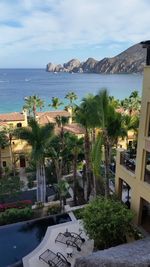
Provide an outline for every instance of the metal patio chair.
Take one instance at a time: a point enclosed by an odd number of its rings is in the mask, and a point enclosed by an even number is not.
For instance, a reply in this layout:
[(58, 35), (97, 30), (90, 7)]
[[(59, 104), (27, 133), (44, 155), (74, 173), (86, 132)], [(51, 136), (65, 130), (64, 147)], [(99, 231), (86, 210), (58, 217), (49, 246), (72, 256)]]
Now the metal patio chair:
[(55, 253), (52, 251), (48, 249), (42, 253), (39, 257), (39, 259), (43, 261), (49, 265), (49, 266), (54, 267), (67, 267), (71, 266), (71, 263), (67, 261), (67, 260), (64, 256), (64, 255), (59, 252)]
[(55, 242), (59, 242), (68, 245), (66, 246), (71, 246), (75, 247), (78, 251), (81, 251), (81, 246), (85, 241), (85, 239), (81, 237), (82, 236), (76, 233), (72, 232), (65, 231), (67, 232), (63, 233), (59, 233), (55, 240)]

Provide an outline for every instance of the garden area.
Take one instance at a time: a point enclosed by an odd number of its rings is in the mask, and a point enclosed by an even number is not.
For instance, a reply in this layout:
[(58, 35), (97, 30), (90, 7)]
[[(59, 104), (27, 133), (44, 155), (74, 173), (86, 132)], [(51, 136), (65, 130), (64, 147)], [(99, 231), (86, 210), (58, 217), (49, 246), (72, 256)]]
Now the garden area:
[(106, 199), (103, 197), (97, 197), (92, 201), (84, 208), (78, 209), (74, 211), (74, 213), (77, 219), (81, 219), (83, 222), (84, 228), (88, 235), (90, 239), (94, 239), (94, 244), (95, 250), (105, 249), (132, 241), (137, 240), (143, 238), (143, 236), (141, 233), (133, 223), (134, 213), (130, 210), (123, 204), (115, 198), (113, 197)]
[[(58, 115), (55, 119), (55, 123), (48, 123), (41, 126), (36, 117), (37, 109), (42, 108), (44, 103), (37, 95), (26, 97), (24, 108), (26, 108), (28, 115), (28, 127), (21, 127), (17, 129), (3, 129), (0, 133), (0, 160), (2, 156), (2, 150), (6, 147), (10, 147), (12, 165), (11, 176), (6, 168), (1, 168), (0, 175), (0, 197), (1, 203), (0, 224), (4, 224), (57, 213), (64, 212), (64, 208), (70, 195), (67, 191), (71, 190), (72, 194), (72, 200), (69, 204), (73, 206), (81, 205), (90, 202), (98, 196), (103, 196), (106, 202), (103, 205), (96, 208), (100, 203), (95, 202), (95, 206), (92, 211), (97, 219), (96, 223), (89, 217), (88, 208), (84, 215), (85, 228), (87, 228), (89, 235), (94, 236), (93, 232), (88, 229), (88, 222), (92, 223), (94, 230), (99, 221), (104, 222), (97, 231), (102, 231), (101, 238), (108, 233), (105, 223), (107, 216), (111, 219), (108, 227), (116, 236), (119, 231), (115, 232), (117, 227), (124, 227), (131, 222), (133, 217), (129, 211), (120, 207), (118, 201), (115, 207), (111, 207), (111, 203), (115, 205), (115, 203), (111, 197), (109, 185), (111, 179), (114, 184), (115, 161), (116, 149), (120, 141), (125, 137), (128, 142), (128, 130), (131, 129), (137, 137), (140, 103), (138, 92), (134, 91), (128, 98), (121, 101), (113, 97), (109, 96), (107, 90), (103, 89), (95, 95), (90, 95), (82, 99), (80, 106), (75, 103), (77, 96), (72, 92), (67, 94), (68, 105), (65, 110), (69, 110), (70, 117)], [(36, 185), (36, 197), (37, 209), (32, 210), (29, 204), (24, 207), (20, 206), (14, 207), (3, 199), (4, 195), (12, 196), (22, 191), (23, 186), (18, 177), (15, 167), (16, 161), (12, 146), (12, 141), (17, 139), (25, 141), (29, 145), (31, 149), (28, 155), (28, 166), (26, 170), (28, 181), (28, 190)], [(60, 201), (58, 206), (52, 206), (45, 211), (43, 204), (48, 201), (46, 187), (52, 185), (56, 188), (56, 199)], [(69, 121), (82, 129), (82, 136), (64, 130)], [(58, 97), (53, 97), (49, 105), (56, 110), (63, 104)], [(121, 217), (115, 217), (114, 211), (120, 208), (120, 216), (124, 214), (123, 222), (115, 226), (114, 223), (119, 221)], [(124, 241), (126, 237), (119, 234), (117, 240), (113, 240), (111, 244), (115, 244)], [(96, 247), (108, 247), (108, 241), (99, 244), (95, 234), (95, 241)], [(125, 228), (120, 228), (120, 233), (128, 230)], [(98, 214), (99, 209), (103, 212), (103, 216)], [(118, 112), (121, 108), (124, 112)], [(91, 204), (87, 206), (92, 209)], [(86, 223), (85, 217), (88, 218)]]

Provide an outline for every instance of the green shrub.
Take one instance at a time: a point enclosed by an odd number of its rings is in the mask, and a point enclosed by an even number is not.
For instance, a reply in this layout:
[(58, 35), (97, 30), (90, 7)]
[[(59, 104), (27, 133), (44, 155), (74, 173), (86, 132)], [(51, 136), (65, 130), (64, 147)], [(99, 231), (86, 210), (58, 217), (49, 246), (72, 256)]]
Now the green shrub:
[(0, 213), (0, 225), (8, 224), (17, 222), (27, 220), (31, 218), (32, 218), (33, 214), (33, 212), (31, 208), (27, 207), (23, 209), (19, 209), (15, 208), (9, 209), (4, 212)]
[(28, 188), (33, 188), (34, 186), (34, 182), (35, 178), (33, 174), (33, 176), (31, 175), (29, 176), (28, 177)]
[(129, 237), (133, 238), (134, 240), (138, 240), (143, 238), (144, 237), (140, 230), (134, 225), (131, 224), (129, 231), (128, 236)]
[(61, 213), (61, 208), (59, 204), (55, 204), (51, 205), (49, 208), (48, 206), (47, 214), (50, 215)]
[(43, 202), (39, 202), (41, 201), (35, 203), (36, 207), (36, 209), (42, 209), (44, 206)]
[(79, 208), (81, 209), (77, 209), (73, 211), (74, 215), (75, 215), (76, 219), (83, 219), (83, 216), (84, 208)]
[(126, 236), (130, 230), (131, 228), (131, 224), (133, 217), (133, 213), (129, 210), (127, 209), (125, 205), (122, 204), (118, 201), (112, 199), (108, 199), (100, 198), (99, 197), (95, 199), (89, 204), (89, 205), (84, 208), (83, 217), (84, 226), (91, 239), (94, 239), (95, 247), (99, 249), (103, 249), (118, 245), (126, 242)]

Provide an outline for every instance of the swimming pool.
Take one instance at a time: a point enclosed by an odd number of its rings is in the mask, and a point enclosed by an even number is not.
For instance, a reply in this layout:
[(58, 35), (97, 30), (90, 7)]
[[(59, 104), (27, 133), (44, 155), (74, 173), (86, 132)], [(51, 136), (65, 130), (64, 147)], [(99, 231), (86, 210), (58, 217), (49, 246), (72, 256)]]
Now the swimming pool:
[(68, 214), (62, 214), (60, 215), (50, 216), (48, 217), (36, 220), (29, 221), (21, 223), (18, 223), (11, 225), (4, 226), (0, 227), (0, 267), (5, 267), (10, 266), (15, 263), (22, 260), (23, 257), (25, 256), (38, 246), (38, 245), (42, 240), (46, 232), (48, 226), (50, 226), (61, 223), (66, 222), (71, 220)]

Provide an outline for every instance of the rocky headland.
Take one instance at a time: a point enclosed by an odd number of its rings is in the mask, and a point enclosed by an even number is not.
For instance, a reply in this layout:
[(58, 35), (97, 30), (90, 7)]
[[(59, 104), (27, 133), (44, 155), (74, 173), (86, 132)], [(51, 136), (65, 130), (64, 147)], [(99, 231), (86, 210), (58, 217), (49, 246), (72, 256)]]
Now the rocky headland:
[(141, 73), (143, 72), (143, 68), (145, 64), (146, 58), (146, 49), (143, 49), (141, 45), (139, 44), (135, 44), (137, 45), (132, 46), (118, 55), (114, 57), (110, 58), (105, 58), (99, 61), (92, 58), (88, 58), (85, 62), (81, 62), (77, 59), (72, 59), (68, 62), (63, 64), (63, 65), (59, 64), (57, 65), (52, 63), (48, 63), (46, 67), (46, 71), (51, 72), (60, 72), (81, 73), (110, 73), (114, 74), (123, 73)]

